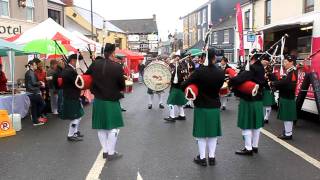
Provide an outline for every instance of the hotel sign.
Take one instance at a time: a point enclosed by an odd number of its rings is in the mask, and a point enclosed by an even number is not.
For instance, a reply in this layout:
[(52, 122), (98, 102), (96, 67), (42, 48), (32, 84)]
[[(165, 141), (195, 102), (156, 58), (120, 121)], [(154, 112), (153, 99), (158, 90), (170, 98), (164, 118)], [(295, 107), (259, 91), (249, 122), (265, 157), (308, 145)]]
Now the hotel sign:
[(37, 23), (29, 22), (20, 20), (4, 18), (0, 18), (0, 38), (6, 38), (11, 37), (18, 34), (21, 34), (27, 30), (37, 25)]

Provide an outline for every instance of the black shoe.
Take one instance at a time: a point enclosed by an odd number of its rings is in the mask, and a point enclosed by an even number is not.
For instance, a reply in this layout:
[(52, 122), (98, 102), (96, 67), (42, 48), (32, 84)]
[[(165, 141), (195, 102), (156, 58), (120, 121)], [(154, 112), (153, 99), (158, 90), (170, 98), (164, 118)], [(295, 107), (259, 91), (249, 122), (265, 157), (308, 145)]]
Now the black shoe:
[(108, 157), (108, 153), (103, 153), (103, 159), (107, 159)]
[(258, 153), (258, 147), (253, 147), (252, 150), (254, 153)]
[(264, 124), (268, 124), (269, 122), (269, 120), (264, 120)]
[(81, 131), (79, 131), (74, 134), (78, 137), (82, 137), (81, 138), (85, 136), (79, 132)]
[(107, 160), (110, 161), (118, 159), (122, 157), (124, 155), (120, 154), (122, 153), (116, 152), (112, 155), (107, 155)]
[(216, 158), (210, 158), (209, 156), (209, 166), (214, 166), (216, 164), (215, 159)]
[(159, 108), (162, 109), (164, 109), (165, 108), (163, 104), (159, 104)]
[(200, 159), (200, 155), (199, 155), (195, 158), (194, 159), (194, 163), (195, 163), (202, 166), (207, 166), (207, 163), (206, 158), (202, 159)]
[(189, 109), (193, 109), (193, 107), (192, 106), (188, 104), (189, 105), (185, 105), (184, 108)]
[(278, 136), (279, 139), (286, 140), (292, 140), (293, 138), (291, 134), (291, 136), (287, 136), (283, 134), (283, 135)]
[(67, 137), (67, 140), (71, 142), (74, 142), (83, 141), (83, 139), (79, 137), (75, 136), (70, 136), (72, 137)]
[(247, 150), (245, 147), (244, 149), (236, 151), (235, 154), (240, 155), (245, 155), (252, 156), (253, 155), (253, 151), (251, 150)]
[(173, 118), (169, 116), (169, 117), (163, 119), (169, 123), (170, 121), (170, 123), (174, 123), (176, 120), (176, 118)]
[(123, 112), (126, 112), (128, 110), (121, 108), (122, 113)]
[(182, 120), (182, 121), (186, 120), (186, 116), (179, 116), (174, 119), (176, 120)]
[(222, 106), (221, 110), (225, 111), (226, 109), (226, 107), (224, 106)]
[(148, 109), (152, 109), (152, 105), (150, 103), (148, 106)]

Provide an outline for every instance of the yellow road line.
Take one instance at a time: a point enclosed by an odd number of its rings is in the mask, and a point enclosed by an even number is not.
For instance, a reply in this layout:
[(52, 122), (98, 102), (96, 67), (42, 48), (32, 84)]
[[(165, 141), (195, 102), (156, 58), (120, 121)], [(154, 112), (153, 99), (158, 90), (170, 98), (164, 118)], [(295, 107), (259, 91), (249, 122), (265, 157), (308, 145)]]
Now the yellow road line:
[(100, 180), (99, 177), (106, 162), (106, 159), (103, 159), (102, 155), (103, 153), (103, 151), (101, 150), (98, 155), (95, 161), (86, 178), (86, 180)]

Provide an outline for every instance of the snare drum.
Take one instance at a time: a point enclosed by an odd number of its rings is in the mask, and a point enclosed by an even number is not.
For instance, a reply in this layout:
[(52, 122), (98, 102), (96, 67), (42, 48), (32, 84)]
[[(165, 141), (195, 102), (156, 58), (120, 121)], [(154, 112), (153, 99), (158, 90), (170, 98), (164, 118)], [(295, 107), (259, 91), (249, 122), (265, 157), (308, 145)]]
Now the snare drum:
[(144, 69), (144, 73), (143, 78), (145, 85), (150, 89), (154, 91), (161, 91), (167, 89), (170, 85), (171, 78), (171, 74), (169, 65), (162, 61), (153, 61)]

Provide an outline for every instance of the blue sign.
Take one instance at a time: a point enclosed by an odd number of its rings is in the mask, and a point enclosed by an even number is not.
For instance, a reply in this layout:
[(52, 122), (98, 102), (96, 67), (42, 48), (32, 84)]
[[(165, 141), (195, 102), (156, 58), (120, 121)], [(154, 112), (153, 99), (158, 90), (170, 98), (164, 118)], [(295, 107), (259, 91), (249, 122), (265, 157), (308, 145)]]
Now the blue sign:
[(248, 34), (247, 37), (247, 42), (255, 42), (256, 36), (253, 34)]

